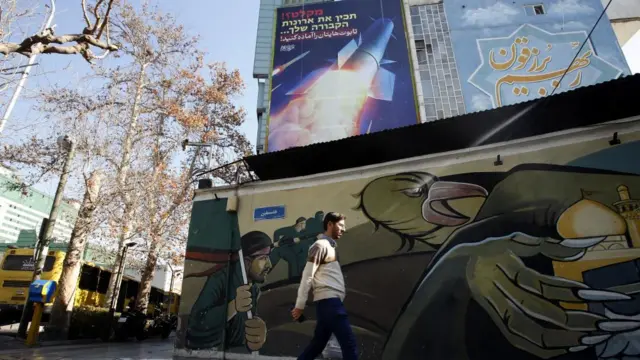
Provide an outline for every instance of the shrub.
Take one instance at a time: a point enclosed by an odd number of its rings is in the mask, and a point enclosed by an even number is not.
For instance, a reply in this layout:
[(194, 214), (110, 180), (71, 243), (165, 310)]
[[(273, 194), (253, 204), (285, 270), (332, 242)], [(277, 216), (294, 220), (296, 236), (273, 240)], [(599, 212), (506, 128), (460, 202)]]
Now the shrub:
[[(69, 330), (69, 339), (93, 339), (98, 338), (104, 335), (104, 332), (109, 320), (108, 315), (109, 315), (108, 308), (97, 307), (84, 305), (73, 309)], [(113, 321), (117, 321), (118, 314), (115, 315)]]

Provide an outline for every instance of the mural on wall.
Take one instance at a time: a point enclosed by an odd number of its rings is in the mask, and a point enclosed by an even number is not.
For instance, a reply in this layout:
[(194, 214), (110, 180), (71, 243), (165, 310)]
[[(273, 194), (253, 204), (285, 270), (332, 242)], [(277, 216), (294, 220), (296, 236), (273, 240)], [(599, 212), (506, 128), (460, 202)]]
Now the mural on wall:
[(266, 340), (266, 323), (256, 315), (257, 301), (260, 291), (259, 284), (263, 283), (271, 267), (270, 257), (272, 241), (264, 232), (251, 231), (241, 237), (241, 252), (235, 252), (231, 258), (222, 256), (216, 257), (212, 254), (202, 253), (201, 260), (205, 259), (213, 264), (205, 271), (185, 275), (185, 279), (197, 277), (206, 277), (206, 281), (190, 312), (186, 333), (186, 347), (190, 349), (226, 349), (245, 346), (252, 351), (260, 349)]
[(451, 0), (444, 2), (460, 79), (466, 107), (469, 112), (479, 111), (530, 100), (557, 93), (614, 79), (630, 72), (611, 26), (606, 16), (600, 20), (588, 39), (589, 34), (603, 10), (600, 0), (544, 0), (533, 2), (522, 0), (505, 1), (481, 0), (470, 3), (465, 0)]
[[(500, 38), (477, 39), (481, 63), (467, 81), (490, 96), (493, 107), (508, 105), (572, 89), (584, 85), (590, 85), (617, 78), (622, 74), (622, 70), (597, 56), (586, 31), (557, 33), (553, 34), (529, 24), (524, 24), (508, 37)], [(572, 60), (578, 50), (580, 52), (572, 64)]]
[[(273, 356), (295, 356), (312, 336), (315, 323), (314, 305), (309, 301), (304, 323), (292, 322), (289, 311), (296, 297), (299, 276), (294, 270), (298, 260), (295, 246), (278, 256), (272, 254), (279, 249), (294, 245), (308, 248), (304, 241), (312, 243), (324, 211), (346, 211), (348, 230), (338, 244), (347, 285), (346, 305), (362, 353), (360, 359), (611, 359), (636, 359), (640, 357), (640, 244), (640, 140), (597, 151), (561, 165), (525, 163), (505, 171), (463, 172), (437, 177), (426, 169), (360, 181), (356, 193), (339, 190), (336, 204), (321, 211), (305, 205), (293, 206), (298, 195), (281, 193), (293, 217), (269, 222), (243, 221), (223, 211), (214, 216), (232, 224), (221, 230), (221, 221), (215, 221), (216, 235), (208, 238), (212, 248), (227, 249), (237, 235), (242, 246), (235, 246), (230, 259), (216, 263), (208, 252), (188, 255), (187, 268), (208, 258), (212, 266), (188, 276), (208, 277), (193, 304), (180, 309), (187, 318), (183, 346), (193, 349), (223, 348), (232, 351), (254, 351)], [(238, 260), (241, 247), (251, 286), (244, 285)], [(266, 274), (273, 275), (271, 259), (289, 270), (266, 282)], [(213, 278), (224, 271), (232, 274), (227, 282)], [(200, 245), (190, 239), (188, 248), (196, 250)], [(388, 249), (378, 255), (368, 255), (380, 248)], [(189, 300), (183, 288), (183, 304)], [(273, 232), (273, 243), (267, 234)]]
[[(640, 176), (574, 167), (536, 164), (519, 165), (489, 181), (485, 177), (481, 184), (475, 183), (479, 174), (463, 174), (440, 179), (426, 172), (407, 173), (375, 179), (361, 193), (361, 207), (370, 220), (395, 232), (411, 247), (417, 241), (439, 248), (390, 333), (382, 359), (425, 358), (482, 359), (497, 353), (506, 358), (587, 358), (597, 353), (605, 357), (638, 355), (640, 320), (640, 298), (607, 288), (593, 288), (577, 280), (554, 276), (553, 262), (576, 262), (585, 256), (587, 250), (611, 237), (628, 236), (624, 244), (633, 245), (640, 219), (632, 217), (625, 219), (613, 205), (629, 196), (623, 190), (630, 186), (640, 189)], [(482, 206), (470, 213), (457, 210), (456, 204), (478, 197), (485, 198)], [(558, 302), (603, 306), (606, 311), (564, 309)], [(441, 228), (459, 226), (442, 244), (430, 241)], [(382, 203), (402, 204), (391, 212)], [(618, 303), (625, 312), (613, 311)], [(463, 338), (467, 346), (459, 346)]]
[(270, 257), (273, 268), (283, 259), (288, 265), (288, 277), (293, 278), (300, 277), (306, 264), (308, 249), (316, 240), (318, 235), (323, 233), (323, 221), (325, 213), (322, 211), (317, 211), (314, 216), (307, 219), (303, 217), (298, 218), (293, 226), (289, 226), (277, 229), (274, 233), (273, 238), (273, 249)]

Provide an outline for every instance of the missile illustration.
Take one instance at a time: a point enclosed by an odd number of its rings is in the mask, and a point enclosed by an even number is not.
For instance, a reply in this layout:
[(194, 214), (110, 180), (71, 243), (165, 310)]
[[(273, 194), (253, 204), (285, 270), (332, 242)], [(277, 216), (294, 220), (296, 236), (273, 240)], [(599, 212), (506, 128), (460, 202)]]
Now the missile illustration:
[(287, 68), (293, 64), (306, 56), (310, 51), (307, 51), (297, 56), (293, 59), (286, 63), (277, 67), (275, 67), (272, 73), (272, 76), (276, 76), (282, 72)]
[[(286, 95), (300, 95), (308, 93), (322, 81), (326, 74), (335, 73), (343, 73), (340, 87), (355, 88), (351, 82), (356, 81), (366, 89), (368, 97), (385, 101), (392, 101), (395, 83), (395, 75), (381, 66), (396, 62), (383, 58), (394, 28), (393, 20), (386, 18), (380, 18), (372, 23), (365, 32), (360, 34), (359, 39), (352, 39), (338, 52), (337, 57), (331, 67), (318, 69), (312, 72), (297, 86), (290, 90)], [(338, 86), (335, 82), (336, 75), (331, 82)], [(326, 84), (322, 84), (322, 88), (326, 88)]]

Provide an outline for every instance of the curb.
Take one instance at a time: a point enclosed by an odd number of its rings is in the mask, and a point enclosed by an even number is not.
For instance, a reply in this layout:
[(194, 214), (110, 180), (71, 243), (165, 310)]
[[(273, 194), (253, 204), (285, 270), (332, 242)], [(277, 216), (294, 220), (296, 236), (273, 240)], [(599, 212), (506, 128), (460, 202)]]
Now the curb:
[(43, 347), (56, 346), (75, 345), (79, 345), (90, 344), (99, 342), (103, 342), (102, 340), (98, 339), (80, 339), (76, 340), (68, 340), (48, 341), (44, 341), (40, 342), (35, 346), (33, 347)]
[[(33, 349), (48, 347), (67, 346), (80, 345), (103, 344), (120, 344), (120, 342), (105, 342), (98, 338), (96, 339), (86, 339), (68, 340), (46, 341), (42, 341), (31, 347), (26, 345), (23, 339), (12, 338), (7, 341), (0, 341), (0, 355), (6, 351)], [(170, 335), (169, 339), (173, 339), (175, 337)]]
[(98, 339), (88, 339), (70, 340), (48, 341), (44, 341), (40, 342), (33, 346), (28, 346), (25, 344), (25, 340), (19, 339), (12, 339), (12, 340), (0, 343), (3, 350), (9, 350), (30, 349), (46, 347), (64, 346), (75, 345), (84, 345), (96, 343), (102, 341)]
[(173, 355), (177, 357), (190, 358), (222, 359), (237, 360), (253, 359), (254, 360), (296, 360), (296, 357), (285, 357), (248, 354), (244, 354), (229, 352), (223, 352), (212, 349), (210, 350), (191, 350), (174, 348)]

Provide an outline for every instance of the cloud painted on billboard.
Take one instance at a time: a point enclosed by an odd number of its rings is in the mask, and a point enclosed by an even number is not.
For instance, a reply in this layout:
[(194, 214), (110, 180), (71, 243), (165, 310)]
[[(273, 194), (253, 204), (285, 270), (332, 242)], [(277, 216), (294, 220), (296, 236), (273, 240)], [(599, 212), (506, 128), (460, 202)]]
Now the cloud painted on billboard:
[(292, 147), (307, 145), (414, 124), (418, 122), (411, 66), (406, 42), (401, 2), (397, 0), (381, 2), (364, 0), (355, 2), (338, 2), (281, 8), (277, 10), (276, 21), (269, 124), (267, 145), (268, 151), (277, 151)]

